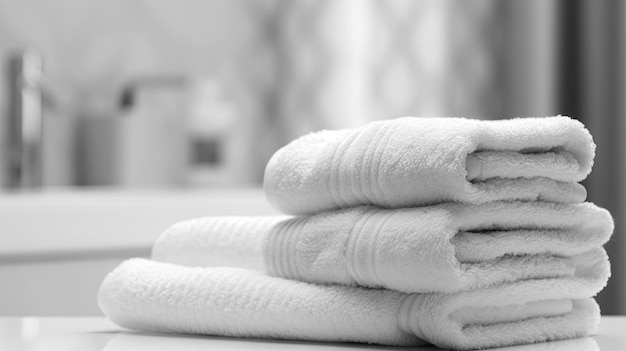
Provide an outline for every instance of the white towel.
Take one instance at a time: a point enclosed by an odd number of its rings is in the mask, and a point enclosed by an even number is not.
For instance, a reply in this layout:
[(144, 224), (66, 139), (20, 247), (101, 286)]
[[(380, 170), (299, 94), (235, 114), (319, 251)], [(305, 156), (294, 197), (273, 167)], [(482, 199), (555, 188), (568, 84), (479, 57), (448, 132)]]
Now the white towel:
[[(156, 240), (151, 254), (154, 260), (193, 266), (227, 266), (260, 270), (270, 275), (316, 283), (328, 283), (388, 288), (405, 292), (455, 292), (528, 279), (576, 276), (581, 261), (609, 266), (602, 247), (613, 232), (613, 222), (609, 212), (590, 203), (562, 204), (539, 202), (493, 202), (480, 205), (449, 203), (426, 207), (389, 210), (370, 207), (361, 207), (323, 213), (307, 217), (206, 217), (178, 223), (165, 230)], [(608, 268), (597, 278), (593, 286), (602, 287), (608, 278)]]
[[(588, 335), (593, 332), (599, 320), (599, 309), (591, 297), (595, 292), (580, 278), (530, 280), (492, 288), (456, 294), (405, 294), (397, 291), (317, 285), (267, 276), (255, 271), (233, 268), (194, 268), (133, 258), (123, 263), (104, 279), (98, 295), (99, 306), (109, 319), (123, 327), (149, 331), (190, 333), (242, 337), (254, 337), (328, 341), (347, 341), (395, 345), (421, 345), (426, 341), (438, 346), (465, 350), (564, 339)], [(592, 272), (595, 267), (585, 267)]]
[(300, 137), (276, 152), (268, 163), (265, 171), (264, 186), (268, 200), (277, 208), (288, 214), (309, 214), (327, 210), (370, 204), (390, 208), (418, 206), (453, 201), (482, 203), (499, 200), (541, 200), (553, 202), (583, 202), (587, 192), (579, 182), (590, 173), (595, 153), (595, 145), (590, 134), (580, 122), (563, 116), (555, 117), (484, 121), (456, 118), (422, 118), (408, 117), (391, 120), (373, 122), (357, 129), (317, 132)]

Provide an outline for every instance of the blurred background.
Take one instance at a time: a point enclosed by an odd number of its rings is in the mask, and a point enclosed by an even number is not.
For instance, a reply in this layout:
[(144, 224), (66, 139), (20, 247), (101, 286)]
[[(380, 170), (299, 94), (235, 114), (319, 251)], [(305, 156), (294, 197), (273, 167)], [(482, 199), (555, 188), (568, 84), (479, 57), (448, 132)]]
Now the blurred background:
[[(625, 161), (624, 56), (624, 1), (558, 0), (495, 1), (491, 0), (166, 0), (0, 0), (0, 117), (0, 182), (7, 197), (37, 189), (216, 189), (260, 187), (265, 164), (274, 151), (297, 136), (314, 130), (353, 127), (374, 120), (404, 116), (462, 116), (480, 119), (494, 119), (565, 114), (585, 122), (598, 144), (595, 168), (586, 184), (590, 200), (612, 211), (617, 229), (607, 248), (612, 261), (613, 277), (599, 299), (604, 314), (626, 314), (626, 241), (624, 237)], [(0, 257), (0, 263), (11, 264), (11, 259)], [(3, 240), (10, 241), (9, 233), (2, 231)]]

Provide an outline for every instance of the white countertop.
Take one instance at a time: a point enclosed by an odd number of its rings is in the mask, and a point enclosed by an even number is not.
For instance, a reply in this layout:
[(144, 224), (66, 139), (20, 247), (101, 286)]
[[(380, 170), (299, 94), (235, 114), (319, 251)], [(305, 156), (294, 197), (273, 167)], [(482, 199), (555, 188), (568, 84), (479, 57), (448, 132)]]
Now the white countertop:
[(91, 254), (118, 250), (141, 249), (147, 252), (158, 235), (166, 228), (178, 221), (205, 216), (244, 215), (262, 215), (279, 214), (266, 202), (263, 190), (258, 188), (201, 189), (161, 189), (109, 190), (103, 189), (59, 191), (51, 190), (27, 193), (11, 193), (0, 195), (0, 262), (10, 262), (16, 259), (24, 261), (31, 257), (57, 255), (68, 257), (75, 252)]
[(148, 257), (153, 243), (161, 232), (178, 221), (205, 216), (250, 215), (270, 215), (279, 213), (266, 201), (262, 188), (174, 189), (44, 189), (40, 191), (4, 193), (0, 197), (0, 316), (38, 315), (43, 316), (87, 316), (100, 314), (95, 299), (100, 284), (106, 275), (125, 259), (132, 257)]
[[(326, 351), (339, 350), (405, 350), (413, 348), (399, 348), (356, 344), (322, 343), (230, 338), (221, 337), (151, 334), (133, 332), (121, 329), (103, 317), (0, 317), (0, 351), (114, 351), (147, 350), (155, 351), (166, 350), (186, 351), (197, 350), (322, 350)], [(595, 350), (608, 351), (626, 350), (626, 316), (614, 317), (604, 316), (601, 322), (596, 336), (592, 337), (498, 349), (510, 351), (591, 351)], [(429, 347), (414, 348), (423, 351), (439, 349)]]

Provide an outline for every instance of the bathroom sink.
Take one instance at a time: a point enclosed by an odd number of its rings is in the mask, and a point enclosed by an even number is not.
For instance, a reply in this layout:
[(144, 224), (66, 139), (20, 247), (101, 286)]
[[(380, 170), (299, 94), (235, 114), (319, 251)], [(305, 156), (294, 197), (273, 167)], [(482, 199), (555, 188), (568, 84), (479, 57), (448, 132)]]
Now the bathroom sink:
[(165, 228), (177, 221), (201, 216), (224, 215), (260, 215), (277, 213), (265, 200), (262, 189), (176, 190), (112, 190), (48, 191), (36, 193), (13, 193), (0, 195), (0, 258), (8, 256), (71, 251), (78, 250), (109, 250), (148, 247)]

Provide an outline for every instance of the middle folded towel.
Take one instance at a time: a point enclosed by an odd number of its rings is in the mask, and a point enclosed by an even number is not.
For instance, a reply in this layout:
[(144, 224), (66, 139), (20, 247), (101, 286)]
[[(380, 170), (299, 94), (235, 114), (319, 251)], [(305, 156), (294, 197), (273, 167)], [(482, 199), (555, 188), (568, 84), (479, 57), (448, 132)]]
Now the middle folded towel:
[[(433, 206), (390, 210), (371, 207), (360, 207), (302, 217), (206, 217), (178, 223), (167, 229), (155, 242), (151, 256), (155, 260), (192, 266), (228, 266), (260, 270), (275, 276), (316, 283), (388, 288), (405, 292), (437, 292), (450, 293), (528, 279), (572, 277), (578, 275), (577, 268), (583, 262), (608, 266), (606, 255), (601, 247), (613, 232), (613, 219), (607, 211), (590, 203), (562, 204), (539, 202), (494, 202), (480, 205), (449, 203)], [(608, 277), (608, 268), (606, 276), (597, 276), (594, 285), (603, 287)]]

